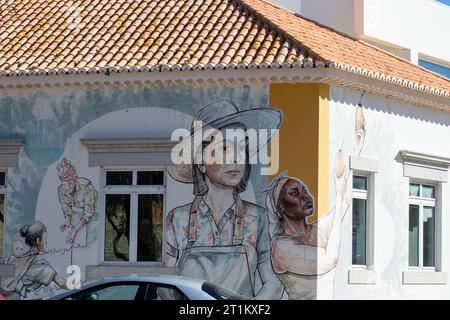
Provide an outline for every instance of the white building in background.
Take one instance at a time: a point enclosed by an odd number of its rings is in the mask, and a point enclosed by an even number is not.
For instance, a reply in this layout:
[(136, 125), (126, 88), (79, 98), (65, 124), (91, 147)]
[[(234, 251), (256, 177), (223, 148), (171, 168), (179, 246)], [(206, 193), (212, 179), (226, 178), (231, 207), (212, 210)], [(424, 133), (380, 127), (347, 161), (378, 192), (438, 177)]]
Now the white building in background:
[(298, 13), (307, 18), (311, 19), (369, 43), (436, 72), (450, 77), (450, 6), (438, 0), (294, 0), (272, 0), (272, 2)]

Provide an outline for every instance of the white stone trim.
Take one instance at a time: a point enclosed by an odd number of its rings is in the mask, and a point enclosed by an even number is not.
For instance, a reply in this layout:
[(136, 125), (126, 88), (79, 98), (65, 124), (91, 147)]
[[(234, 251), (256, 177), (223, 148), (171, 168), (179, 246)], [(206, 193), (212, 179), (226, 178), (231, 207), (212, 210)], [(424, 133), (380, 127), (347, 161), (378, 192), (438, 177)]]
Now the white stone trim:
[(419, 271), (407, 270), (402, 272), (402, 279), (403, 277), (402, 283), (405, 285), (447, 285), (447, 273), (445, 272), (423, 271)]
[(376, 173), (378, 172), (379, 164), (378, 160), (374, 159), (356, 156), (351, 155), (349, 158), (349, 166), (351, 170), (361, 171), (365, 172)]
[(161, 274), (176, 275), (176, 268), (160, 266), (148, 266), (114, 265), (99, 265), (97, 266), (86, 266), (86, 279), (89, 280), (101, 279), (107, 276), (118, 275), (128, 275), (132, 274), (147, 275), (159, 275)]
[(348, 283), (351, 284), (373, 285), (377, 283), (379, 276), (377, 272), (373, 270), (367, 270), (349, 269), (348, 272)]
[(404, 167), (404, 176), (407, 177), (418, 179), (428, 180), (432, 181), (447, 182), (448, 180), (448, 173), (450, 165), (450, 158), (439, 156), (429, 155), (421, 153), (405, 150), (400, 151), (400, 155), (403, 161)]
[(177, 142), (170, 141), (170, 138), (143, 138), (139, 139), (80, 139), (81, 143), (86, 146), (89, 154), (89, 166), (140, 166), (167, 165), (171, 164), (171, 153), (173, 148)]
[(331, 64), (330, 67), (308, 68), (296, 67), (272, 68), (266, 69), (262, 68), (254, 69), (250, 72), (246, 69), (231, 68), (222, 70), (202, 70), (159, 72), (149, 72), (145, 71), (120, 73), (114, 72), (109, 74), (99, 73), (94, 69), (94, 73), (70, 75), (71, 74), (58, 75), (15, 77), (0, 77), (0, 90), (22, 90), (41, 88), (67, 88), (94, 87), (105, 88), (127, 86), (131, 85), (144, 86), (154, 85), (163, 87), (180, 84), (187, 84), (192, 86), (217, 85), (236, 85), (236, 83), (322, 83), (342, 86), (382, 96), (388, 96), (395, 99), (419, 105), (446, 111), (450, 111), (450, 97), (445, 96), (433, 95), (417, 87), (402, 87), (393, 82), (385, 82), (359, 74), (346, 72), (338, 68), (333, 68)]
[(22, 140), (1, 140), (0, 138), (0, 167), (17, 167), (18, 165), (18, 154), (20, 150), (20, 149), (23, 145), (24, 144)]

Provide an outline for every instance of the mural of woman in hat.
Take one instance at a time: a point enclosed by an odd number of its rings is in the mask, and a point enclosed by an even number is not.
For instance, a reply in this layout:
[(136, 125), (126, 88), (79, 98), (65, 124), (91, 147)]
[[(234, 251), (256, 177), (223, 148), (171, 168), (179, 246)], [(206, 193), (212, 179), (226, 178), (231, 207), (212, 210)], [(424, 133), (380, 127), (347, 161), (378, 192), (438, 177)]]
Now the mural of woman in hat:
[(270, 219), (270, 231), (272, 242), (272, 262), (276, 273), (283, 283), (291, 300), (306, 300), (317, 299), (320, 292), (320, 299), (333, 299), (334, 272), (340, 255), (341, 227), (341, 221), (348, 210), (350, 204), (347, 193), (347, 178), (344, 173), (345, 169), (342, 151), (339, 150), (336, 157), (335, 181), (336, 191), (336, 207), (330, 212), (321, 216), (317, 222), (311, 224), (307, 223), (307, 218), (315, 213), (315, 204), (314, 199), (307, 186), (300, 180), (294, 177), (287, 176), (284, 172), (273, 180), (267, 194), (266, 201)]
[[(78, 176), (75, 168), (71, 162), (65, 158), (57, 165), (58, 175), (61, 183), (58, 189), (58, 196), (65, 219), (65, 223), (60, 228), (61, 232), (65, 232), (67, 229), (66, 240), (67, 243), (73, 244), (78, 235), (94, 216), (96, 212), (97, 202), (97, 193), (90, 180)], [(80, 245), (86, 245), (87, 241), (87, 235), (85, 235), (84, 239), (80, 240)]]
[[(248, 159), (251, 152), (248, 143), (244, 145), (244, 155), (236, 149), (235, 143), (225, 139), (221, 141), (212, 137), (206, 137), (201, 144), (203, 159), (203, 163), (175, 165), (168, 169), (170, 174), (176, 181), (194, 184), (194, 199), (192, 203), (173, 209), (166, 218), (166, 230), (165, 263), (169, 266), (176, 266), (178, 274), (207, 280), (221, 285), (244, 296), (265, 299), (280, 299), (285, 289), (273, 271), (270, 259), (270, 246), (268, 216), (265, 209), (254, 204), (241, 199), (240, 195), (247, 187), (251, 169)], [(226, 100), (213, 103), (200, 110), (194, 118), (191, 138), (194, 134), (194, 122), (202, 121), (202, 131), (212, 128), (224, 133), (226, 129), (278, 129), (282, 119), (281, 111), (270, 108), (249, 109), (241, 112), (231, 101)], [(216, 151), (222, 151), (225, 156), (232, 154), (235, 161), (229, 163), (213, 163), (205, 160)], [(258, 275), (261, 281), (258, 289), (256, 285)], [(245, 161), (235, 160), (243, 156)], [(269, 141), (262, 141), (263, 146)]]

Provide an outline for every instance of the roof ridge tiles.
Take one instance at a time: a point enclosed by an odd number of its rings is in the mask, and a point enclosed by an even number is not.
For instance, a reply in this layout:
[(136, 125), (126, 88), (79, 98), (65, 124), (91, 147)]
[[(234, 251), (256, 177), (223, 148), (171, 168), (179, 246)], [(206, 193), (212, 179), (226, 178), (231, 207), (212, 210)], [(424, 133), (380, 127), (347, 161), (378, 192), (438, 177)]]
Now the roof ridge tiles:
[[(404, 87), (446, 97), (450, 97), (449, 80), (387, 52), (263, 0), (192, 0), (186, 1), (164, 0), (14, 0), (14, 7), (8, 6), (0, 0), (0, 76), (12, 76), (75, 73), (98, 73), (100, 69), (115, 72), (126, 72), (234, 69), (238, 68), (281, 68), (330, 67)], [(74, 22), (79, 23), (76, 30), (67, 29)], [(74, 21), (78, 17), (81, 21)]]

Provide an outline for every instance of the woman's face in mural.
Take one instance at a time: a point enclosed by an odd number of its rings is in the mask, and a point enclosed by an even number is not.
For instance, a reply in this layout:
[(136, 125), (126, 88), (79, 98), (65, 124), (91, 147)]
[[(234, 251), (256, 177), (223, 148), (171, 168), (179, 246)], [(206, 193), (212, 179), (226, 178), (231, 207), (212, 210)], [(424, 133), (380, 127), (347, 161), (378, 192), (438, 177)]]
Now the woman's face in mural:
[(291, 218), (296, 219), (302, 219), (309, 216), (313, 214), (315, 209), (312, 195), (309, 192), (305, 185), (304, 185), (298, 181), (290, 179), (285, 184), (282, 189), (280, 193), (280, 205), (284, 213)]
[(43, 232), (41, 238), (36, 240), (36, 247), (39, 252), (45, 252), (46, 248), (47, 236), (47, 232)]
[[(245, 142), (242, 147), (242, 143), (234, 143), (228, 140), (223, 140), (221, 141), (211, 142), (205, 149), (203, 154), (204, 164), (199, 166), (201, 172), (206, 174), (211, 181), (216, 184), (232, 188), (239, 184), (243, 176), (245, 168), (245, 158), (241, 157), (245, 156)], [(219, 149), (223, 154), (223, 159), (236, 159), (230, 163), (225, 163), (225, 161), (217, 161), (218, 163), (211, 163), (211, 157), (218, 153)]]

